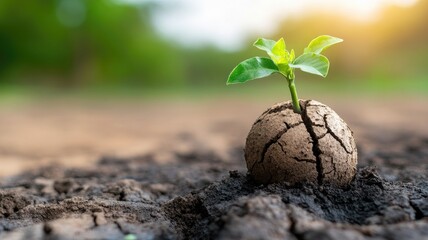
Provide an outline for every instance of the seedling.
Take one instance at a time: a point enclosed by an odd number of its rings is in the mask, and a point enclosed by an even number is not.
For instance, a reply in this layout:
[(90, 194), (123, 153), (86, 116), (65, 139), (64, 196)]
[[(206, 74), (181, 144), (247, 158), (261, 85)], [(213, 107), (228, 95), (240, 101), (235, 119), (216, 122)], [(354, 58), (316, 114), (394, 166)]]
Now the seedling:
[(295, 69), (301, 69), (302, 71), (326, 77), (329, 69), (329, 60), (321, 54), (323, 50), (344, 40), (330, 36), (324, 35), (312, 40), (302, 54), (296, 58), (294, 50), (288, 51), (283, 38), (277, 41), (260, 38), (253, 44), (258, 48), (267, 52), (270, 58), (256, 57), (245, 60), (236, 66), (228, 77), (227, 84), (243, 83), (247, 81), (268, 76), (275, 73), (279, 73), (287, 79), (292, 99), (293, 100), (277, 104), (265, 111), (254, 123), (247, 137), (244, 152), (249, 174), (258, 182), (265, 184), (285, 181), (291, 184), (308, 181), (320, 184), (333, 184), (339, 186), (345, 186), (351, 182), (355, 175), (357, 162), (357, 151), (352, 131), (340, 117), (328, 106), (313, 100), (299, 100), (295, 84)]
[(282, 38), (277, 41), (261, 38), (260, 38), (252, 45), (266, 52), (270, 58), (260, 57), (254, 57), (246, 60), (237, 65), (231, 72), (227, 81), (227, 84), (243, 83), (252, 80), (265, 77), (275, 73), (280, 73), (287, 79), (292, 99), (293, 108), (297, 113), (301, 113), (301, 109), (295, 83), (295, 69), (300, 69), (305, 72), (325, 77), (327, 76), (329, 68), (329, 60), (325, 56), (321, 54), (323, 50), (335, 44), (342, 42), (342, 39), (326, 35), (322, 35), (314, 39), (309, 43), (308, 47), (304, 49), (304, 53), (296, 58), (295, 55), (294, 48), (289, 52), (286, 48), (285, 40)]

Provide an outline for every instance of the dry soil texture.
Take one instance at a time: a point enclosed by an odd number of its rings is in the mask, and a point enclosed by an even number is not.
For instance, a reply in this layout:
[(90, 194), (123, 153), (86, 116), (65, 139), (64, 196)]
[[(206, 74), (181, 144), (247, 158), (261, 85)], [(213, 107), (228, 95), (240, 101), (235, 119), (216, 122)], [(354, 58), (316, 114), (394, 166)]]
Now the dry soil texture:
[[(361, 112), (356, 113), (337, 110), (356, 132), (359, 157), (357, 176), (348, 187), (344, 188), (306, 183), (291, 186), (286, 183), (263, 185), (256, 184), (247, 176), (243, 151), (245, 135), (263, 108), (243, 116), (255, 116), (251, 120), (240, 118), (237, 122), (229, 121), (236, 118), (232, 114), (228, 120), (215, 118), (215, 113), (210, 122), (206, 122), (203, 128), (213, 132), (206, 138), (193, 131), (170, 132), (172, 143), (177, 142), (176, 147), (165, 147), (128, 157), (99, 157), (95, 164), (86, 167), (48, 166), (34, 169), (12, 176), (3, 177), (0, 182), (0, 239), (123, 239), (126, 234), (133, 234), (139, 239), (336, 239), (428, 239), (428, 136), (425, 130), (414, 124), (415, 131), (398, 127), (394, 121), (388, 121), (390, 127), (360, 116)], [(228, 142), (222, 147), (213, 147), (205, 140), (215, 133), (218, 138)], [(241, 130), (240, 125), (247, 126)]]

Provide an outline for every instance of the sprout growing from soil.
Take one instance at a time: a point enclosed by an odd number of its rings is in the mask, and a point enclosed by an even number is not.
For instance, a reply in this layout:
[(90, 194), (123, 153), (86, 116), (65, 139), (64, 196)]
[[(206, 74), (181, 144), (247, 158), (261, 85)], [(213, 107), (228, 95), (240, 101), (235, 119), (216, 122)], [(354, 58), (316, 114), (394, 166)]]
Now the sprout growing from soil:
[(228, 78), (227, 84), (243, 83), (252, 80), (268, 76), (274, 73), (281, 73), (287, 80), (291, 95), (292, 101), (277, 104), (265, 111), (254, 123), (247, 137), (245, 149), (245, 157), (249, 174), (257, 181), (263, 183), (270, 183), (286, 181), (292, 184), (305, 181), (314, 182), (321, 184), (327, 183), (342, 186), (349, 184), (356, 174), (357, 152), (352, 132), (343, 120), (329, 107), (314, 100), (299, 100), (296, 89), (294, 70), (298, 68), (302, 71), (326, 77), (329, 69), (329, 60), (320, 53), (332, 45), (344, 41), (338, 38), (324, 35), (312, 40), (302, 54), (296, 58), (294, 50), (288, 51), (283, 38), (277, 41), (260, 38), (255, 42), (254, 46), (267, 52), (270, 58), (256, 57), (245, 60), (234, 68)]
[(308, 47), (304, 49), (304, 53), (296, 58), (293, 48), (290, 52), (286, 49), (286, 45), (284, 39), (282, 38), (277, 41), (261, 38), (258, 39), (253, 45), (261, 50), (266, 51), (270, 58), (258, 57), (251, 58), (244, 61), (237, 65), (232, 71), (227, 81), (227, 84), (243, 83), (252, 80), (265, 77), (275, 73), (280, 73), (287, 79), (292, 99), (292, 102), (294, 109), (297, 113), (301, 113), (301, 110), (294, 79), (295, 79), (294, 70), (298, 68), (305, 72), (326, 77), (329, 69), (329, 61), (321, 52), (332, 45), (342, 42), (342, 39), (326, 35), (322, 35), (314, 39), (309, 43)]

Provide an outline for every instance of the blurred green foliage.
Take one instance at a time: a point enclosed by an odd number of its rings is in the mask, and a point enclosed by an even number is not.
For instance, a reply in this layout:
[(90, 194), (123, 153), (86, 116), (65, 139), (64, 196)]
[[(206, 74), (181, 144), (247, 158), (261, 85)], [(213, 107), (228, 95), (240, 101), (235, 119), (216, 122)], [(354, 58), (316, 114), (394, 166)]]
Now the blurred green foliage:
[[(135, 86), (143, 85), (150, 86), (156, 86), (182, 84), (183, 79), (182, 72), (183, 67), (179, 57), (179, 49), (155, 35), (149, 20), (150, 6), (146, 5), (137, 6), (117, 3), (113, 1), (103, 0), (38, 0), (21, 3), (14, 0), (1, 0), (0, 5), (0, 79), (1, 83), (15, 83), (37, 85), (41, 84), (68, 87), (95, 86), (118, 86), (122, 85)], [(83, 15), (83, 19), (80, 24), (75, 19)]]
[[(52, 87), (63, 89), (146, 89), (185, 88), (189, 86), (203, 88), (209, 85), (213, 89), (223, 89), (228, 74), (235, 65), (245, 59), (257, 55), (262, 55), (250, 46), (259, 35), (248, 40), (248, 48), (238, 52), (225, 52), (210, 46), (200, 48), (190, 49), (179, 46), (170, 40), (164, 39), (154, 31), (151, 21), (151, 15), (156, 5), (151, 3), (139, 4), (128, 4), (115, 0), (37, 0), (21, 2), (14, 0), (0, 0), (0, 88), (7, 89), (12, 87), (25, 88)], [(317, 35), (326, 34), (337, 36), (346, 40), (341, 46), (327, 51), (332, 65), (328, 79), (314, 79), (308, 74), (295, 77), (299, 85), (302, 78), (313, 84), (328, 81), (331, 85), (352, 86), (359, 84), (365, 84), (376, 89), (386, 89), (391, 86), (397, 90), (403, 89), (403, 83), (411, 90), (427, 89), (428, 36), (426, 25), (428, 21), (428, 1), (419, 1), (416, 6), (409, 8), (390, 7), (377, 21), (369, 23), (355, 22), (342, 17), (322, 13), (310, 15), (304, 18), (285, 20), (275, 36), (263, 36), (278, 39), (283, 36), (289, 45), (297, 49), (303, 49), (308, 41)], [(264, 83), (255, 83), (256, 88)]]

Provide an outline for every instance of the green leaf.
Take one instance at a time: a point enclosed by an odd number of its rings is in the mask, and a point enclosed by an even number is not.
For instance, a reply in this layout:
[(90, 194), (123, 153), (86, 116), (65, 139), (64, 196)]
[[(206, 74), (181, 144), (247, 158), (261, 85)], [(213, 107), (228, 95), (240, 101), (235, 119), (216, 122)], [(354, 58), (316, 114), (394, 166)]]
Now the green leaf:
[(292, 49), (289, 56), (289, 62), (293, 62), (295, 58), (295, 54), (294, 49)]
[(308, 47), (304, 49), (304, 53), (315, 53), (319, 54), (324, 50), (332, 45), (342, 42), (344, 41), (342, 39), (326, 35), (321, 35), (323, 36), (319, 36), (311, 41), (308, 46)]
[(267, 52), (269, 56), (272, 54), (272, 50), (274, 46), (276, 43), (275, 41), (268, 39), (260, 38), (255, 42), (254, 42), (253, 46), (257, 47), (259, 49)]
[(280, 72), (281, 73), (288, 78), (293, 70), (290, 66), (289, 63), (281, 63), (277, 65)]
[(274, 73), (279, 72), (278, 68), (275, 64), (271, 59), (258, 57), (254, 57), (246, 60), (237, 65), (231, 72), (227, 81), (227, 85), (239, 83), (243, 83), (247, 81), (256, 79), (268, 76)]
[(278, 65), (278, 64), (287, 63), (288, 58), (286, 58), (286, 54), (288, 57), (288, 52), (286, 52), (286, 47), (285, 42), (283, 38), (279, 39), (272, 48), (272, 51), (270, 55), (271, 59)]
[(294, 68), (298, 68), (305, 72), (306, 72), (325, 77), (327, 76), (329, 68), (329, 60), (324, 56), (320, 54), (312, 53), (305, 53), (295, 59), (291, 65), (290, 63), (290, 67)]

